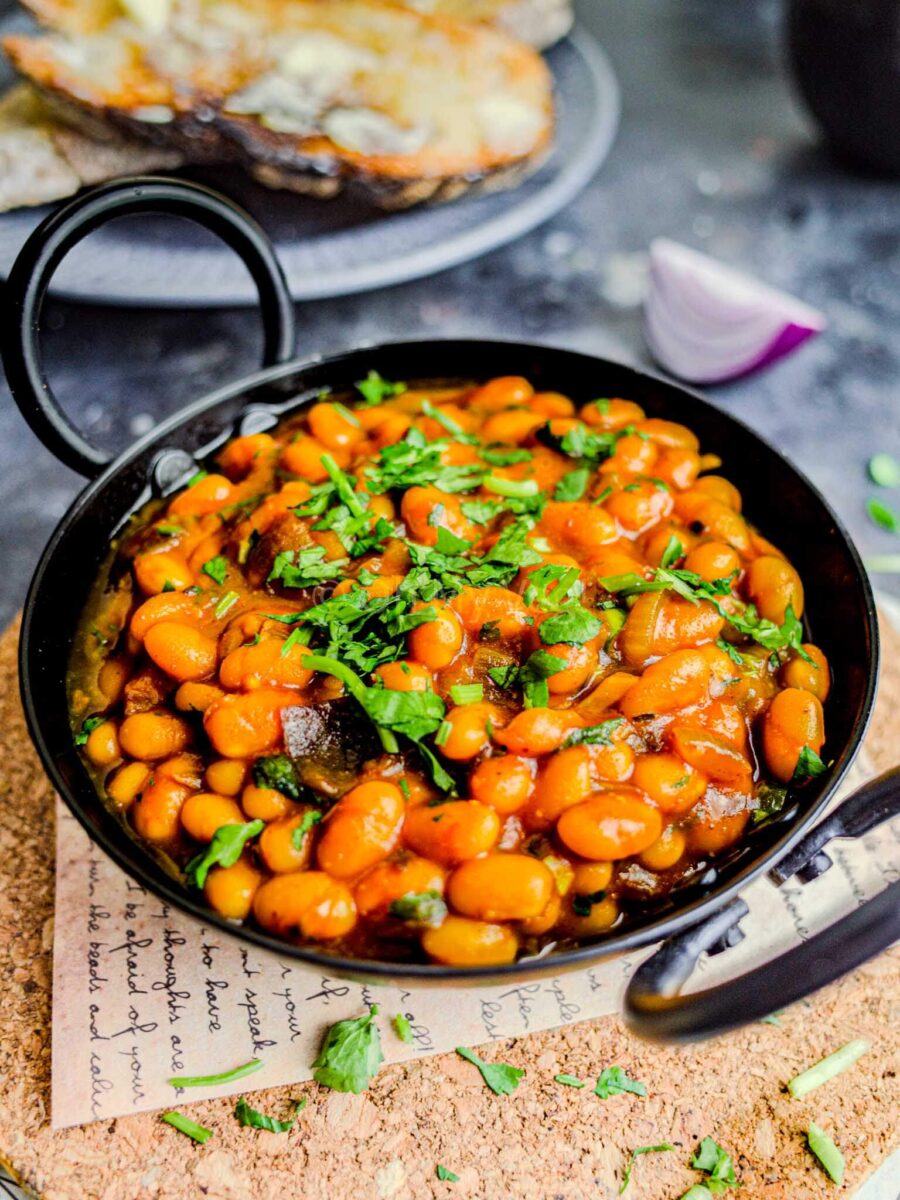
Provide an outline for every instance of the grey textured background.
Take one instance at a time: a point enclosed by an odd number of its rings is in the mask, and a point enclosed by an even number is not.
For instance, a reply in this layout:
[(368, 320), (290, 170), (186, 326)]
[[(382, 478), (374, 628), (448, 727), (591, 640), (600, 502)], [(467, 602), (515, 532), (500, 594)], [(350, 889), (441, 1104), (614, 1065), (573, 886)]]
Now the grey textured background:
[[(635, 293), (646, 246), (655, 235), (672, 236), (746, 268), (825, 310), (831, 324), (824, 335), (766, 373), (712, 392), (714, 401), (756, 426), (795, 460), (831, 498), (865, 553), (900, 551), (899, 540), (872, 527), (865, 513), (865, 459), (878, 448), (900, 455), (900, 184), (853, 175), (828, 157), (792, 94), (780, 47), (780, 3), (770, 0), (580, 0), (581, 18), (603, 42), (619, 74), (625, 107), (619, 141), (592, 185), (563, 215), (514, 245), (427, 280), (352, 298), (306, 304), (299, 309), (300, 351), (329, 351), (367, 341), (415, 336), (521, 336), (627, 360), (647, 361)], [(122, 311), (54, 302), (47, 309), (45, 344), (51, 382), (71, 413), (99, 442), (117, 447), (189, 399), (256, 366), (259, 332), (252, 313)], [(6, 619), (22, 601), (31, 568), (50, 531), (79, 488), (79, 481), (40, 447), (0, 388), (0, 619)]]

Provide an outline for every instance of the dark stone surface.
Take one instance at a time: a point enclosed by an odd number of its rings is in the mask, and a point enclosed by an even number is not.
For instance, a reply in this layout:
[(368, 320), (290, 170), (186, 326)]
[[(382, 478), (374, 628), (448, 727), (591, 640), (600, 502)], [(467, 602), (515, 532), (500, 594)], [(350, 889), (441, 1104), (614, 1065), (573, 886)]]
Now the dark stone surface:
[[(780, 50), (780, 4), (766, 0), (581, 0), (581, 16), (607, 47), (621, 79), (625, 109), (618, 143), (593, 184), (567, 212), (519, 243), (465, 266), (410, 285), (301, 308), (299, 350), (327, 351), (375, 340), (427, 335), (528, 337), (625, 360), (647, 361), (635, 291), (648, 241), (655, 235), (672, 236), (746, 268), (825, 310), (830, 322), (827, 333), (766, 373), (711, 393), (716, 402), (755, 426), (790, 455), (828, 495), (866, 553), (900, 552), (900, 541), (872, 526), (865, 513), (867, 459), (877, 448), (900, 454), (900, 184), (854, 175), (827, 157), (793, 97)], [(47, 309), (45, 345), (53, 386), (80, 424), (106, 446), (118, 446), (185, 401), (254, 367), (260, 338), (252, 312), (178, 313), (116, 310), (52, 302)], [(20, 604), (37, 555), (80, 483), (37, 444), (2, 389), (0, 396), (0, 617), (5, 621)]]

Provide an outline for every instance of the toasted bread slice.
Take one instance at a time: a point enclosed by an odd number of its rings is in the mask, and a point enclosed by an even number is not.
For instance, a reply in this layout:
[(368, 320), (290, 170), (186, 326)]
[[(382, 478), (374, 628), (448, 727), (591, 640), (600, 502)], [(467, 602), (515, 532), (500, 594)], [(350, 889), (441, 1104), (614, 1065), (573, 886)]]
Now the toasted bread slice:
[[(355, 180), (388, 204), (401, 204), (530, 168), (540, 161), (552, 139), (553, 109), (550, 73), (537, 52), (495, 29), (360, 0), (174, 0), (161, 33), (116, 16), (94, 32), (8, 37), (3, 44), (17, 69), (40, 88), (106, 120), (125, 132), (178, 151), (191, 161), (235, 161), (301, 187), (308, 181), (339, 185)], [(65, 7), (74, 0), (44, 0)]]
[(178, 152), (121, 136), (108, 129), (88, 131), (66, 124), (26, 85), (18, 85), (0, 99), (0, 212), (55, 201), (72, 195), (84, 185), (100, 183), (125, 174), (171, 169), (181, 165), (183, 158)]
[[(429, 15), (497, 25), (521, 40), (542, 49), (564, 37), (573, 23), (572, 0), (395, 0), (402, 6)], [(151, 29), (165, 27), (172, 7), (172, 0), (24, 0), (24, 4), (46, 26), (70, 33), (97, 33), (123, 15), (130, 16), (139, 24)], [(324, 5), (335, 0), (317, 0)], [(287, 5), (294, 0), (282, 0)]]

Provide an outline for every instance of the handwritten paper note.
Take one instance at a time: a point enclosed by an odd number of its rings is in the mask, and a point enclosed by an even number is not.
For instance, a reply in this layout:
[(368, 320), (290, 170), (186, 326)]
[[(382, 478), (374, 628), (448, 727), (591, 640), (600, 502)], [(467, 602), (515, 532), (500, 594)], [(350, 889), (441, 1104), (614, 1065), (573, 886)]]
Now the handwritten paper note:
[[(221, 1095), (307, 1080), (325, 1028), (338, 1019), (361, 1014), (374, 1001), (381, 1007), (384, 1052), (388, 1062), (409, 1059), (598, 1017), (617, 1010), (626, 980), (640, 959), (619, 959), (548, 979), (492, 988), (377, 988), (327, 975), (280, 955), (259, 951), (183, 915), (140, 887), (102, 854), (60, 802), (58, 806), (57, 902), (54, 940), (52, 1118), (55, 1129)], [(736, 947), (701, 964), (703, 987), (759, 963), (807, 938), (882, 889), (898, 872), (900, 825), (882, 828), (859, 842), (841, 842), (833, 849), (834, 868), (805, 888), (793, 880), (779, 890), (761, 879), (745, 890), (751, 913), (741, 924), (747, 938)], [(256, 1057), (265, 1067), (235, 1084), (183, 1092), (165, 1082), (171, 1074), (216, 1074)], [(389, 1019), (403, 1012), (412, 1025), (413, 1043), (405, 1044), (390, 1030)], [(873, 772), (861, 760), (844, 786), (844, 795)]]

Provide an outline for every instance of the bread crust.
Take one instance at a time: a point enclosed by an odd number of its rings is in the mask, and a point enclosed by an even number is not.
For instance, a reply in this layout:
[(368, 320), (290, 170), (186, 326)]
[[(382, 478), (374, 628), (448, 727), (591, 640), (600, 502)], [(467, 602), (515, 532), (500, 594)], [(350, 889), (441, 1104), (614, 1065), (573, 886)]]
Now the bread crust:
[[(3, 44), (17, 70), (47, 94), (127, 135), (182, 155), (186, 161), (238, 163), (266, 183), (331, 196), (350, 183), (384, 207), (401, 207), (427, 199), (447, 198), (474, 187), (508, 186), (541, 163), (552, 141), (554, 114), (550, 73), (538, 53), (496, 29), (363, 0), (177, 0), (168, 28), (155, 36), (118, 17), (106, 18), (105, 0), (93, 0), (73, 11), (74, 0), (30, 0), (45, 20), (71, 28), (42, 37), (9, 36)], [(96, 26), (89, 32), (71, 30), (74, 21)]]

